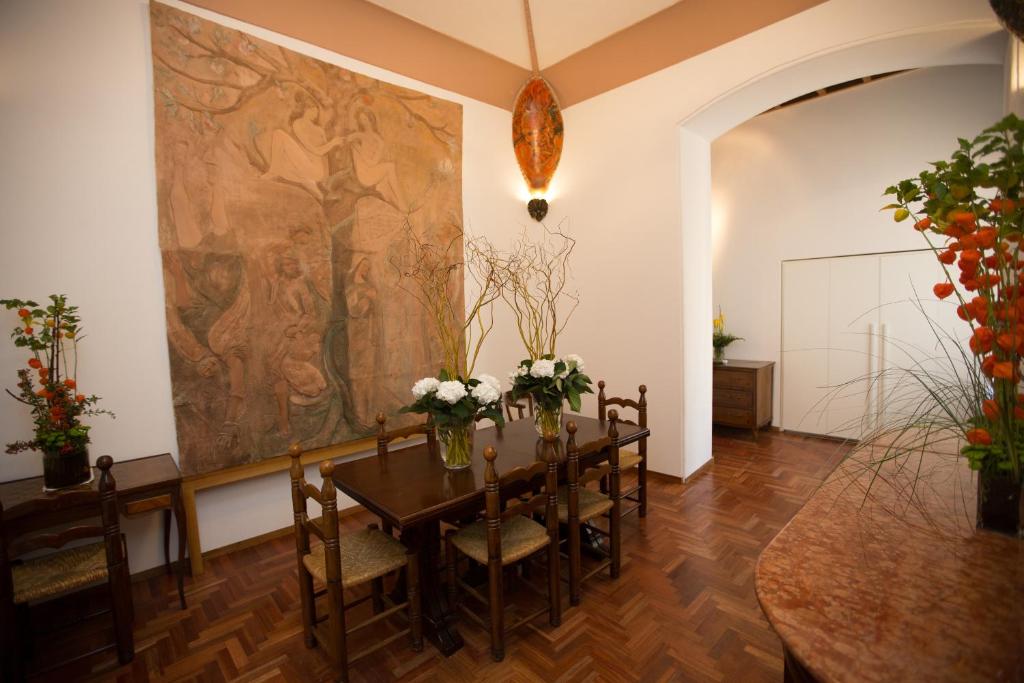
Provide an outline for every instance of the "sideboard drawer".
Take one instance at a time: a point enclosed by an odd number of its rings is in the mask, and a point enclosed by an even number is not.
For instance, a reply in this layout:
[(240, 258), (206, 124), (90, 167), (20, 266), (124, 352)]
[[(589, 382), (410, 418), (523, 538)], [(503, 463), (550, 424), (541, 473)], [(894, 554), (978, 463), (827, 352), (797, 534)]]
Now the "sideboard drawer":
[(742, 370), (738, 370), (716, 369), (714, 376), (714, 384), (716, 388), (733, 389), (749, 391), (754, 387), (755, 381), (755, 374), (751, 372)]
[(754, 428), (754, 412), (750, 409), (742, 409), (713, 406), (713, 422), (728, 426)]
[(713, 407), (738, 408), (749, 409), (753, 404), (753, 394), (748, 390), (740, 390), (713, 386)]

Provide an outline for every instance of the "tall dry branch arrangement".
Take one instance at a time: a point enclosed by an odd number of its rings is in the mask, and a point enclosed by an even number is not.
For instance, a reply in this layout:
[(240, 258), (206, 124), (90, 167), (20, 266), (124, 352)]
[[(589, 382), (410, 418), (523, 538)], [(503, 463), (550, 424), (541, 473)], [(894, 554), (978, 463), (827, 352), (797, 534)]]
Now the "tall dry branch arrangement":
[(443, 368), (449, 377), (468, 379), (472, 376), (481, 349), (494, 324), (493, 303), (501, 296), (507, 272), (490, 243), (484, 238), (465, 235), (461, 230), (446, 244), (436, 245), (425, 241), (409, 226), (407, 230), (406, 250), (391, 260), (399, 275), (399, 286), (418, 301), (428, 313), (442, 350)]
[(557, 228), (550, 229), (542, 224), (543, 232), (539, 240), (531, 240), (525, 229), (508, 254), (501, 257), (501, 267), (505, 274), (501, 295), (512, 311), (520, 337), (531, 359), (535, 360), (555, 354), (558, 337), (564, 330), (579, 303), (578, 291), (570, 287), (570, 272), (569, 263), (576, 241)]

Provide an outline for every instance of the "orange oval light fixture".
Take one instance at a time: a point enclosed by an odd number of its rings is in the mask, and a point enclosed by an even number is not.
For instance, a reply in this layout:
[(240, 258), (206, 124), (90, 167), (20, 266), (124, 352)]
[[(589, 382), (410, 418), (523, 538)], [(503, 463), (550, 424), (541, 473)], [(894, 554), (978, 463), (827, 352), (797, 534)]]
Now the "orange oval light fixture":
[(560, 160), (563, 144), (564, 128), (560, 109), (554, 93), (547, 82), (541, 76), (534, 76), (524, 85), (516, 99), (513, 111), (513, 145), (518, 164), (532, 194), (537, 195), (546, 191)]

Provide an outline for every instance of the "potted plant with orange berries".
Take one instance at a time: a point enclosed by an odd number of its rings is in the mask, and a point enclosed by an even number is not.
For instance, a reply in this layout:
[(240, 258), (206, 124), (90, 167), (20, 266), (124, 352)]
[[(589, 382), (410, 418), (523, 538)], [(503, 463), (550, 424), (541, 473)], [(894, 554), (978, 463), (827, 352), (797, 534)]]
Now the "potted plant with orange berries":
[(971, 140), (962, 139), (949, 160), (933, 163), (931, 168), (886, 190), (896, 201), (884, 208), (893, 210), (896, 222), (911, 220), (914, 228), (924, 236), (942, 266), (946, 278), (932, 289), (940, 300), (955, 296), (959, 318), (972, 328), (968, 351), (963, 351), (968, 366), (967, 381), (930, 390), (937, 404), (936, 419), (960, 434), (963, 444), (960, 452), (978, 474), (978, 526), (1018, 535), (1021, 531), (1022, 486), (1024, 482), (1024, 395), (1020, 387), (1024, 349), (1024, 256), (1021, 252), (1024, 218), (1024, 123), (1012, 113)]
[(8, 310), (16, 310), (20, 321), (11, 334), (16, 347), (25, 349), (31, 353), (24, 368), (18, 370), (18, 392), (6, 392), (30, 408), (35, 428), (34, 439), (14, 442), (7, 445), (7, 453), (35, 450), (43, 452), (44, 487), (48, 490), (70, 487), (89, 481), (92, 476), (88, 453), (89, 427), (81, 423), (80, 417), (114, 413), (94, 408), (100, 397), (81, 394), (76, 381), (77, 359), (77, 343), (80, 337), (81, 325), (77, 307), (68, 305), (64, 295), (51, 295), (49, 304), (43, 307), (31, 300), (9, 299), (0, 301)]

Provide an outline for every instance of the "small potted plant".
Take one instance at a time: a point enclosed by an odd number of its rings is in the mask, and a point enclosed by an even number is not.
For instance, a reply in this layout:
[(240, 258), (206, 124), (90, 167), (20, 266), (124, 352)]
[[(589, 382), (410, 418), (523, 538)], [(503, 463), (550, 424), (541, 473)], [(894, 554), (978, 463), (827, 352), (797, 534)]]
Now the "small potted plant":
[(535, 408), (534, 413), (535, 426), (538, 434), (543, 437), (548, 434), (559, 434), (561, 427), (561, 415), (564, 401), (568, 400), (571, 410), (578, 412), (581, 407), (581, 394), (592, 393), (590, 377), (583, 373), (584, 365), (582, 358), (574, 354), (569, 354), (563, 359), (559, 359), (549, 354), (535, 360), (531, 359), (522, 360), (511, 377), (513, 388), (513, 398), (517, 400), (527, 395), (532, 396)]
[(477, 419), (482, 417), (491, 419), (499, 426), (505, 425), (502, 413), (500, 383), (495, 377), (485, 375), (467, 380), (452, 377), (443, 369), (437, 378), (429, 377), (417, 381), (411, 390), (416, 401), (402, 408), (400, 412), (428, 414), (437, 432), (441, 447), (441, 454), (445, 467), (449, 469), (463, 469), (472, 463), (473, 428)]
[(65, 295), (50, 295), (50, 303), (45, 308), (33, 301), (16, 299), (0, 300), (0, 304), (11, 310), (16, 309), (20, 322), (10, 334), (16, 346), (30, 352), (26, 367), (18, 370), (18, 392), (6, 392), (30, 408), (35, 426), (34, 439), (14, 442), (7, 445), (8, 454), (35, 449), (43, 453), (44, 486), (48, 491), (69, 487), (89, 481), (92, 475), (88, 456), (89, 426), (81, 424), (80, 417), (112, 413), (94, 408), (100, 397), (83, 395), (77, 383), (77, 345), (81, 330), (77, 307), (67, 305)]
[(713, 335), (712, 339), (714, 352), (714, 362), (717, 364), (723, 364), (729, 362), (724, 357), (725, 349), (734, 342), (743, 340), (743, 338), (725, 332), (725, 318), (719, 306), (719, 314), (713, 321)]

